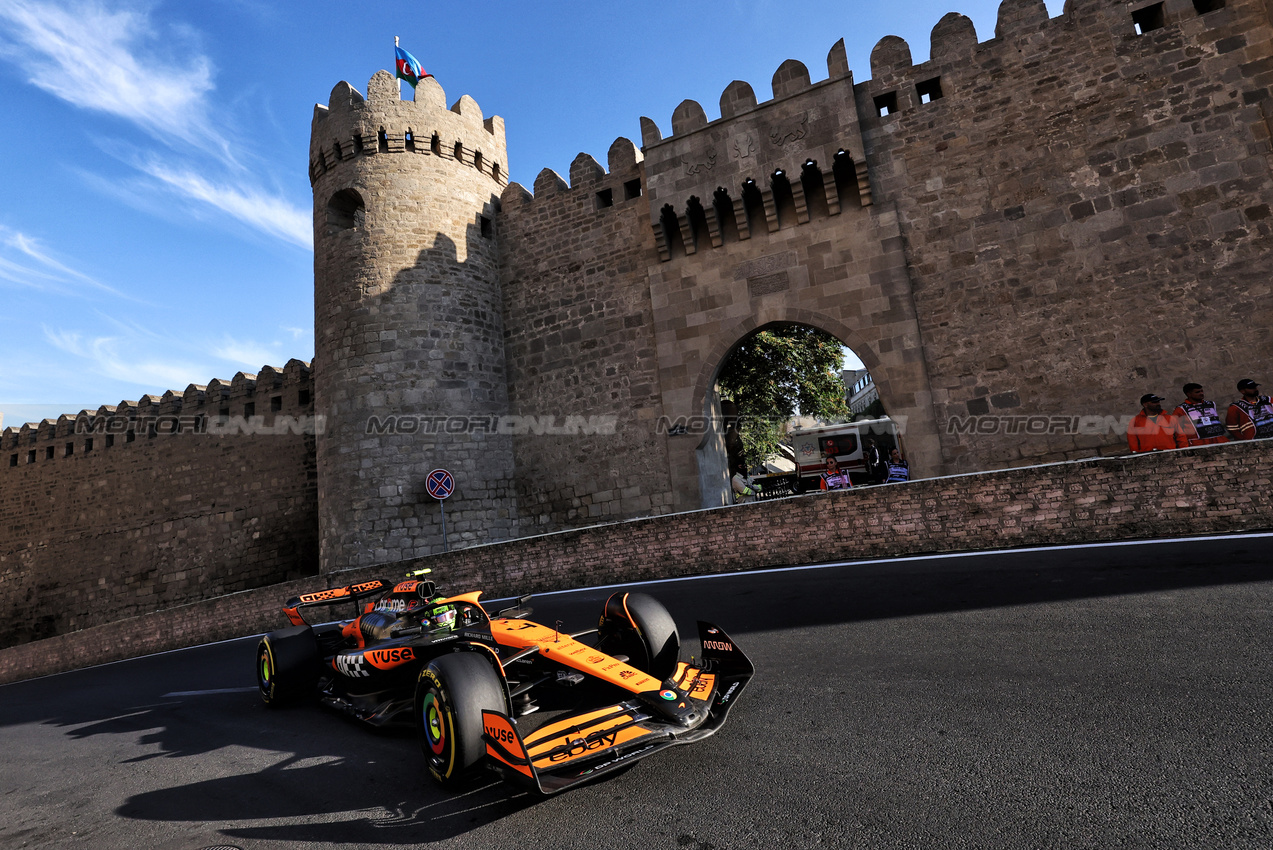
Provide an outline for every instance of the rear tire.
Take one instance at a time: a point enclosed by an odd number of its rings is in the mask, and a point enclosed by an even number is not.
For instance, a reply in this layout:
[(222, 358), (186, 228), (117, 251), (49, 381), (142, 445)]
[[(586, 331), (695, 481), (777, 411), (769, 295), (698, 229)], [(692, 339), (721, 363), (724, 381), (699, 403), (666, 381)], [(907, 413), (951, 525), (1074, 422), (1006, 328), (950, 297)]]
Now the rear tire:
[(611, 655), (627, 655), (629, 664), (662, 680), (670, 677), (676, 671), (680, 649), (679, 634), (674, 620), (663, 605), (651, 596), (639, 593), (617, 592), (607, 600), (599, 625), (599, 649)]
[(319, 652), (312, 628), (306, 625), (294, 627), (267, 634), (258, 645), (256, 671), (258, 686), (263, 702), (270, 708), (280, 708), (313, 696), (316, 690), (319, 671)]
[(436, 658), (422, 671), (418, 680), (415, 699), (418, 734), (422, 751), (431, 776), (444, 789), (453, 791), (464, 787), (474, 776), (485, 755), (482, 710), (506, 712), (504, 689), (496, 672), (485, 658), (474, 652), (458, 652)]

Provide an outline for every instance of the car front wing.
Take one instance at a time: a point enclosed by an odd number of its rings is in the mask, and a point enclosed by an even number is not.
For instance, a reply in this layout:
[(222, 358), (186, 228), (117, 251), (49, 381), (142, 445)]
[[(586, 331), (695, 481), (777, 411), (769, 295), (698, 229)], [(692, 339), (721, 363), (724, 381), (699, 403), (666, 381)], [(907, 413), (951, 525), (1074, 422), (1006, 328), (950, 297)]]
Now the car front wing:
[(523, 736), (515, 720), (500, 711), (483, 710), (483, 733), (488, 764), (507, 779), (549, 795), (622, 768), (668, 747), (699, 741), (717, 732), (755, 671), (749, 659), (720, 627), (700, 621), (698, 625), (703, 654), (700, 663), (680, 663), (672, 679), (677, 691), (696, 708), (696, 719), (688, 725), (664, 718), (649, 706), (654, 701), (635, 698), (562, 717)]

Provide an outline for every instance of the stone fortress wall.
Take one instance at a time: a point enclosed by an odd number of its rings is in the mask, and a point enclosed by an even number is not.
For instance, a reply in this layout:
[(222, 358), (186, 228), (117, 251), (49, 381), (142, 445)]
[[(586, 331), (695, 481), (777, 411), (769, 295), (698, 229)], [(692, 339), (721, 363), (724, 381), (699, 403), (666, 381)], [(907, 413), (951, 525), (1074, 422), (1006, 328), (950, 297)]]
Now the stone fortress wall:
[[(661, 405), (652, 308), (645, 282), (649, 260), (649, 207), (643, 194), (642, 154), (629, 139), (619, 138), (608, 151), (608, 173), (589, 154), (580, 154), (570, 166), (570, 185), (546, 168), (534, 183), (534, 197), (516, 183), (504, 190), (500, 217), (501, 281), (507, 326), (506, 349), (512, 412), (522, 418), (522, 433), (514, 437), (524, 533), (574, 527), (611, 519), (667, 513), (673, 506), (666, 435), (657, 433)], [(551, 427), (576, 433), (533, 433)]]
[[(1153, 390), (1177, 403), (1183, 383), (1197, 380), (1221, 405), (1236, 397), (1235, 381), (1267, 370), (1271, 359), (1273, 195), (1270, 120), (1273, 114), (1273, 40), (1269, 4), (1236, 0), (1168, 0), (1164, 3), (1069, 0), (1063, 17), (1047, 20), (1041, 4), (1015, 0), (1002, 4), (995, 40), (977, 45), (969, 22), (947, 14), (933, 31), (932, 61), (912, 68), (905, 45), (885, 38), (872, 54), (872, 82), (857, 89), (861, 109), (896, 97), (898, 111), (864, 126), (876, 195), (895, 202), (904, 240), (946, 472), (974, 470), (1077, 457), (1125, 444), (1122, 433), (1029, 435), (956, 433), (951, 420), (989, 414), (1107, 415), (1136, 413), (1140, 394)], [(942, 97), (924, 104), (918, 94), (938, 81)]]
[[(568, 181), (545, 169), (529, 191), (507, 181), (504, 123), (464, 96), (451, 107), (432, 79), (404, 102), (392, 77), (380, 71), (362, 95), (343, 82), (315, 112), (309, 166), (315, 194), (315, 413), (329, 424), (286, 475), (317, 507), (322, 573), (425, 556), (442, 550), (439, 506), (423, 492), (428, 470), (450, 467), (459, 488), (446, 507), (454, 547), (470, 545), (727, 503), (719, 433), (666, 428), (716, 413), (715, 378), (731, 349), (756, 329), (787, 323), (817, 325), (851, 346), (872, 372), (887, 411), (906, 422), (905, 444), (917, 478), (1123, 452), (1119, 421), (1149, 389), (1172, 397), (1186, 380), (1198, 380), (1220, 401), (1270, 361), (1273, 207), (1273, 4), (1264, 0), (1073, 0), (1053, 19), (1040, 0), (1004, 0), (994, 37), (979, 42), (969, 19), (951, 12), (934, 26), (930, 60), (915, 66), (906, 42), (886, 36), (871, 53), (871, 80), (856, 84), (841, 42), (830, 49), (823, 81), (795, 60), (781, 64), (763, 104), (745, 81), (728, 85), (715, 120), (691, 100), (674, 110), (670, 134), (643, 118), (641, 148), (618, 138), (603, 169), (589, 154), (574, 159)], [(90, 486), (123, 488), (124, 514), (154, 511), (141, 476), (54, 481), (55, 495)], [(42, 539), (29, 521), (10, 524), (14, 552)], [(73, 523), (55, 524), (45, 548), (78, 538)], [(1071, 427), (1080, 417), (1116, 423), (1098, 434)], [(149, 563), (173, 540), (160, 535), (136, 560)], [(1043, 433), (1009, 424), (1024, 414), (1044, 420)], [(217, 499), (188, 486), (185, 495), (201, 505)], [(24, 501), (3, 515), (37, 517)], [(183, 560), (164, 569), (190, 577)]]
[[(1095, 421), (1137, 412), (1139, 395), (1151, 389), (1174, 399), (1185, 381), (1198, 380), (1221, 403), (1235, 396), (1234, 381), (1265, 368), (1270, 359), (1272, 187), (1270, 133), (1273, 34), (1266, 2), (1172, 0), (1162, 3), (1073, 0), (1052, 20), (1039, 0), (1005, 0), (994, 37), (978, 44), (971, 20), (951, 12), (933, 29), (930, 61), (913, 66), (909, 45), (893, 36), (882, 39), (872, 53), (871, 80), (855, 85), (838, 43), (828, 55), (828, 79), (813, 84), (801, 63), (785, 62), (773, 77), (774, 100), (757, 105), (750, 86), (736, 81), (721, 95), (720, 118), (709, 122), (699, 104), (687, 100), (674, 112), (670, 137), (644, 119), (645, 166), (660, 262), (650, 270), (665, 411), (671, 416), (700, 414), (710, 407), (710, 386), (729, 350), (749, 329), (770, 322), (799, 321), (829, 330), (853, 348), (871, 371), (888, 413), (905, 417), (911, 465), (922, 475), (990, 469), (1126, 450), (1121, 425), (1098, 430)], [(1044, 419), (1042, 433), (1027, 433), (1011, 416)], [(697, 497), (687, 476), (674, 486), (686, 506)], [(692, 454), (682, 450), (680, 468), (691, 468)], [(1091, 417), (1083, 429), (1061, 420)]]
[[(934, 26), (929, 60), (916, 66), (904, 40), (886, 36), (872, 52), (870, 81), (855, 83), (841, 42), (832, 47), (820, 83), (797, 61), (784, 62), (773, 76), (773, 99), (760, 104), (746, 81), (727, 86), (713, 121), (695, 101), (684, 101), (673, 114), (669, 136), (643, 117), (641, 151), (631, 163), (622, 138), (610, 149), (610, 174), (580, 153), (566, 182), (547, 169), (535, 180), (533, 197), (515, 183), (504, 190), (498, 220), (511, 396), (522, 410), (584, 414), (614, 395), (616, 379), (656, 397), (647, 405), (635, 394), (603, 449), (582, 440), (518, 441), (518, 493), (530, 531), (569, 527), (584, 517), (632, 516), (727, 503), (720, 440), (710, 432), (652, 440), (647, 422), (691, 420), (717, 412), (713, 381), (731, 349), (756, 328), (796, 321), (825, 329), (850, 345), (872, 371), (888, 413), (905, 421), (907, 450), (917, 475), (935, 475), (1125, 451), (1124, 421), (1146, 389), (1173, 396), (1186, 381), (1199, 380), (1223, 404), (1238, 377), (1258, 373), (1270, 354), (1270, 128), (1273, 49), (1269, 4), (1242, 0), (1074, 0), (1054, 19), (1039, 0), (1005, 0), (992, 38), (980, 42), (968, 18), (951, 12)], [(595, 334), (624, 327), (627, 357), (594, 356)], [(611, 484), (634, 478), (630, 457), (648, 458), (627, 491)]]
[(318, 573), (316, 484), (312, 382), (309, 365), (294, 359), (281, 369), (272, 368), (174, 391), (4, 430), (0, 437), (0, 607), (0, 646), (23, 643), (234, 592)]

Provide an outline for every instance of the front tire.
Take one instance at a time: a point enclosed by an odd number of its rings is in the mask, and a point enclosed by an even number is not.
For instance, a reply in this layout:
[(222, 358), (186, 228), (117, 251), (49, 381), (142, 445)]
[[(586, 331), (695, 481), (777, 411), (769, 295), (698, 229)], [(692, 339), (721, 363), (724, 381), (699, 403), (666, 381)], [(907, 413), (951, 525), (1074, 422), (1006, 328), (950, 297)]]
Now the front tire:
[(680, 647), (679, 636), (675, 622), (664, 606), (653, 597), (639, 593), (617, 592), (607, 600), (598, 628), (599, 640), (598, 648), (610, 655), (627, 655), (630, 665), (661, 679), (669, 678), (675, 672), (679, 658)]
[(445, 790), (461, 789), (472, 779), (485, 755), (482, 710), (506, 712), (504, 690), (496, 673), (489, 662), (475, 652), (459, 652), (436, 658), (422, 671), (418, 680), (415, 700), (418, 732), (422, 751), (431, 776)]
[(267, 634), (258, 645), (256, 671), (258, 688), (263, 701), (269, 708), (280, 708), (310, 697), (315, 693), (319, 670), (319, 652), (312, 628), (306, 625), (294, 627)]

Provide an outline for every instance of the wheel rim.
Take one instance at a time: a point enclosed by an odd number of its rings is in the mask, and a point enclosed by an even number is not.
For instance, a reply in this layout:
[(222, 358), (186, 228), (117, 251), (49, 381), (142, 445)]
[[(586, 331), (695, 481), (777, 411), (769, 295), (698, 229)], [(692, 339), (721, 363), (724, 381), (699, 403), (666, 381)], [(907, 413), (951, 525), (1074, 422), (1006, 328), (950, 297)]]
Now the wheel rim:
[(274, 678), (274, 667), (272, 655), (268, 644), (263, 644), (260, 649), (257, 669), (259, 690), (267, 700), (272, 694)]
[(444, 755), (448, 737), (445, 713), (435, 693), (431, 691), (426, 694), (423, 709), (425, 734), (430, 749), (433, 754), (440, 758)]
[(455, 766), (455, 750), (454, 721), (451, 713), (440, 692), (433, 686), (426, 691), (421, 708), (421, 716), (426, 748), (426, 755), (430, 770), (443, 779), (449, 778)]

